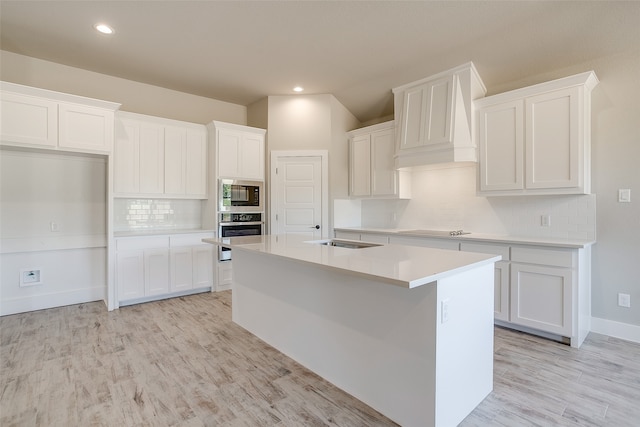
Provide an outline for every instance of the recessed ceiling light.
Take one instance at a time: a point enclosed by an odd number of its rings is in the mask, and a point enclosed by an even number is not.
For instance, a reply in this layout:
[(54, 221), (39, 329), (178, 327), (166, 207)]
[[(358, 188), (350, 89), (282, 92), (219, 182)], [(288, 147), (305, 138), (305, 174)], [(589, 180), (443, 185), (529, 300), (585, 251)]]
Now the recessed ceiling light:
[(301, 92), (305, 89), (299, 86), (297, 86), (293, 88), (293, 91), (297, 92)]
[(101, 33), (106, 34), (113, 34), (114, 32), (113, 28), (112, 28), (108, 25), (100, 23), (94, 26), (95, 29)]

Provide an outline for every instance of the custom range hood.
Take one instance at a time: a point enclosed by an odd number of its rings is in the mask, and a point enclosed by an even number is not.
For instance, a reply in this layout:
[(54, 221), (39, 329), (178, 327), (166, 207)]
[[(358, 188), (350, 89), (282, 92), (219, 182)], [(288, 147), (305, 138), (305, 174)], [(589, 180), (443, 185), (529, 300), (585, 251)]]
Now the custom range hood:
[(454, 162), (477, 162), (477, 149), (473, 136), (473, 100), (484, 97), (486, 93), (486, 89), (473, 63), (469, 62), (455, 68), (393, 89), (394, 99), (396, 147), (395, 166), (399, 169), (435, 164)]

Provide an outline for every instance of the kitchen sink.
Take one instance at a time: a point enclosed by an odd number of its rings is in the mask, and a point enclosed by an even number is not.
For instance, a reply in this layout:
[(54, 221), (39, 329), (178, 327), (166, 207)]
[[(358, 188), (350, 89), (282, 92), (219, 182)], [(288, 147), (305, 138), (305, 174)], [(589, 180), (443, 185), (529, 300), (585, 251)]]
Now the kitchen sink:
[(326, 240), (309, 241), (305, 243), (309, 243), (330, 246), (353, 249), (358, 249), (370, 247), (381, 246), (380, 244), (371, 243), (354, 241), (343, 240), (335, 239), (330, 239)]

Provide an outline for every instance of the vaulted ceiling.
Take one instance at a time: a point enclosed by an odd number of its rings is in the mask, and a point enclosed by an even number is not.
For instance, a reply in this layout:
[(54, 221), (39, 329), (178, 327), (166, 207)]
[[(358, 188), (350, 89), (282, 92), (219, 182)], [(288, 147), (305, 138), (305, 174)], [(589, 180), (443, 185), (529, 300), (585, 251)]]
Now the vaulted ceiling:
[[(605, 1), (162, 1), (1, 1), (0, 6), (0, 49), (97, 72), (247, 106), (267, 96), (292, 94), (293, 85), (302, 85), (306, 94), (331, 93), (362, 122), (393, 113), (391, 88), (473, 60), (488, 87), (626, 51), (640, 52), (640, 2)], [(104, 21), (116, 29), (112, 36), (99, 35), (92, 26)]]

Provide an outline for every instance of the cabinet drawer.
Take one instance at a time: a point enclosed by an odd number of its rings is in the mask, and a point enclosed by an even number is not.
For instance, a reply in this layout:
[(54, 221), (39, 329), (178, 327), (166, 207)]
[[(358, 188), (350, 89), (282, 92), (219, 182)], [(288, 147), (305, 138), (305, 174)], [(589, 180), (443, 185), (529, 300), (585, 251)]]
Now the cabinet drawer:
[(216, 237), (212, 231), (211, 233), (197, 233), (181, 235), (173, 235), (169, 237), (171, 247), (190, 246), (194, 246), (204, 244), (201, 239), (207, 238), (211, 238)]
[(169, 236), (161, 236), (159, 237), (146, 237), (124, 238), (120, 238), (116, 239), (116, 251), (135, 250), (139, 250), (161, 248), (169, 248)]
[(360, 236), (360, 240), (365, 242), (376, 243), (388, 244), (389, 242), (389, 236), (385, 235), (377, 234), (361, 234)]
[(432, 238), (416, 237), (390, 236), (389, 243), (394, 244), (425, 247), (438, 249), (455, 250), (459, 250), (459, 242), (455, 240), (451, 239), (442, 239)]
[(359, 233), (351, 232), (340, 231), (336, 231), (335, 233), (335, 237), (337, 238), (349, 240), (359, 240), (361, 239), (361, 235)]
[(510, 250), (509, 246), (495, 245), (490, 244), (474, 243), (460, 242), (460, 250), (462, 251), (480, 253), (484, 253), (497, 255), (501, 255), (503, 261), (508, 261), (510, 258)]
[(538, 264), (552, 266), (572, 268), (574, 264), (574, 251), (568, 250), (543, 248), (523, 247), (513, 246), (511, 249), (511, 261), (533, 264)]

